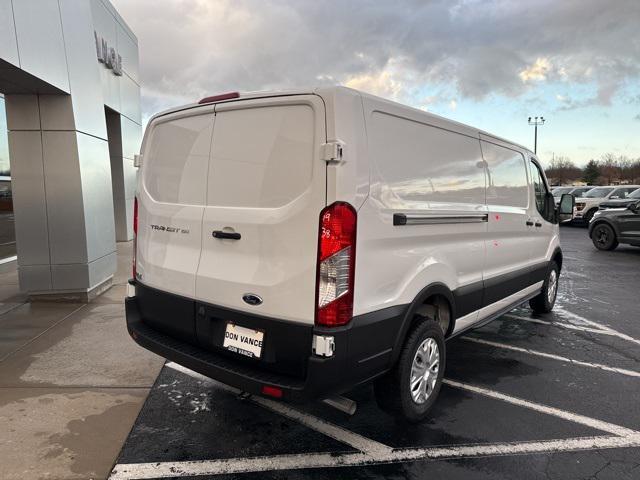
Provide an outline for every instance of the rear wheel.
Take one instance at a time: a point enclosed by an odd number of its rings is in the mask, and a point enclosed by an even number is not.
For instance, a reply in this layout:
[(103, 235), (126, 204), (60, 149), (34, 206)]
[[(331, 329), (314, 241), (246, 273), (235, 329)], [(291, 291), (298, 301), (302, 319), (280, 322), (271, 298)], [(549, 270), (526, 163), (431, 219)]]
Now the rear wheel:
[(605, 223), (600, 223), (594, 227), (591, 233), (591, 238), (594, 245), (597, 249), (607, 251), (615, 249), (618, 245), (616, 235), (612, 227)]
[(377, 403), (382, 409), (401, 420), (416, 423), (425, 419), (436, 400), (440, 390), (445, 367), (445, 348), (444, 335), (438, 323), (429, 319), (423, 319), (411, 331), (406, 340), (397, 363), (392, 370), (375, 382), (374, 387)]
[(542, 291), (535, 297), (530, 300), (529, 303), (534, 312), (539, 313), (549, 313), (553, 308), (556, 300), (559, 277), (559, 268), (556, 262), (552, 261), (549, 265), (548, 272), (543, 284)]

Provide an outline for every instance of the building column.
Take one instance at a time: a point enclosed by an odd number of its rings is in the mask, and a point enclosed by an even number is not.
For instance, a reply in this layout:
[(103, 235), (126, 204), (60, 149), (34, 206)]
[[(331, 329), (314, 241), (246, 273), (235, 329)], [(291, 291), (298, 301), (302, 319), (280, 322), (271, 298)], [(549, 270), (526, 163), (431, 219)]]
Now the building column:
[(122, 115), (108, 108), (106, 112), (107, 131), (112, 177), (112, 185), (116, 241), (130, 241), (133, 237), (133, 206), (135, 194), (136, 178), (137, 169), (133, 166), (133, 157), (139, 147), (141, 131), (141, 126)]
[(76, 130), (76, 116), (70, 95), (5, 95), (11, 165), (20, 288), (34, 297), (39, 296), (87, 300), (109, 287), (116, 267), (116, 256), (114, 216), (108, 139)]

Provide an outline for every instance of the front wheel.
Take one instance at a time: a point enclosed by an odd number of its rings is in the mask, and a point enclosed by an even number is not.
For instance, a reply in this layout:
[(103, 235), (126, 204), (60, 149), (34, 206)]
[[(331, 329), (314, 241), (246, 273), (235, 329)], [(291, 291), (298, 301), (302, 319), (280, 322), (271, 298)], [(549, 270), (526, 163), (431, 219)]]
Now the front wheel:
[(556, 261), (550, 262), (546, 277), (543, 284), (542, 291), (535, 297), (530, 300), (529, 303), (534, 312), (539, 313), (548, 313), (552, 311), (556, 300), (559, 277), (560, 271)]
[(594, 245), (597, 249), (607, 251), (615, 249), (618, 245), (616, 235), (612, 227), (605, 223), (601, 223), (596, 225), (593, 229), (591, 233), (591, 238)]
[(398, 418), (415, 424), (425, 419), (436, 400), (440, 390), (445, 367), (445, 345), (443, 332), (438, 323), (428, 319), (420, 321), (409, 334), (402, 349), (397, 363), (393, 369), (375, 382), (374, 387), (377, 403), (382, 409)]

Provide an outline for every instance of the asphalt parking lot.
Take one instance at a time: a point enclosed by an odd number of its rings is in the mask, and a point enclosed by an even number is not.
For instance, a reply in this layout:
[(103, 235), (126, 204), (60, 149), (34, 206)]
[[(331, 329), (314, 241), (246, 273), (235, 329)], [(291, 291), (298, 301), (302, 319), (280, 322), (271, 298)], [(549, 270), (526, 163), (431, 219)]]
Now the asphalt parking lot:
[(525, 306), (447, 344), (446, 381), (430, 420), (414, 427), (400, 424), (378, 410), (370, 388), (361, 388), (346, 395), (358, 401), (358, 411), (351, 418), (320, 403), (302, 406), (284, 404), (262, 398), (238, 399), (237, 392), (171, 363), (165, 364), (117, 460), (111, 478), (163, 478), (322, 479), (345, 478), (558, 479), (640, 479), (640, 289), (640, 248), (621, 246), (613, 252), (598, 252), (591, 244), (585, 228), (563, 227), (561, 231), (565, 261), (555, 313), (536, 317)]

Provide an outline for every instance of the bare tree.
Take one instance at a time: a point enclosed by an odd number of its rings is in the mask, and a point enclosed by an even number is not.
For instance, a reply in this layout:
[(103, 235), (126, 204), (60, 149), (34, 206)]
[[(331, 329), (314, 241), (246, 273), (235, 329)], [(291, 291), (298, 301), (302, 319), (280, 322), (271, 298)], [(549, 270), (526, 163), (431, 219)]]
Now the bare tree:
[(601, 176), (602, 183), (609, 185), (613, 184), (615, 182), (620, 180), (621, 176), (621, 171), (618, 159), (611, 153), (604, 153), (601, 157), (598, 163)]
[(630, 161), (627, 171), (627, 177), (632, 184), (636, 184), (640, 183), (640, 158)]
[(549, 167), (546, 170), (546, 174), (548, 178), (553, 179), (553, 183), (558, 184), (569, 184), (581, 178), (582, 174), (582, 170), (575, 165), (568, 157), (562, 156), (554, 158), (551, 162)]

